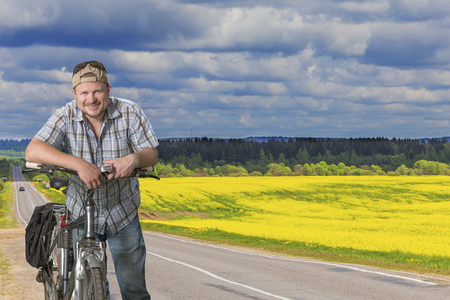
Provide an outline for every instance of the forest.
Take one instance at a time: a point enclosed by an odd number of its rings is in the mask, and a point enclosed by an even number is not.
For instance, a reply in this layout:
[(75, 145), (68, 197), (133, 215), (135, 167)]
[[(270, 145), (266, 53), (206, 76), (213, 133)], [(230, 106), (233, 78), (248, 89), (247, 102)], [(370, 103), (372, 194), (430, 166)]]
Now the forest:
[[(388, 174), (448, 174), (450, 166), (450, 144), (446, 138), (417, 139), (359, 138), (297, 138), (275, 137), (253, 137), (241, 139), (204, 138), (182, 138), (160, 139), (158, 149), (160, 163), (155, 170), (161, 175), (192, 176), (230, 175), (326, 175), (369, 175), (376, 174), (381, 175)], [(0, 140), (0, 156), (13, 157), (23, 157), (24, 151), (30, 140), (13, 140)], [(10, 152), (14, 155), (4, 155)]]
[(316, 138), (288, 138), (268, 139), (264, 141), (250, 139), (228, 139), (195, 138), (191, 139), (169, 139), (161, 140), (158, 149), (160, 161), (166, 164), (169, 163), (173, 166), (181, 163), (188, 169), (193, 170), (197, 168), (214, 168), (228, 164), (233, 166), (245, 168), (249, 173), (256, 171), (266, 174), (269, 163), (281, 164), (292, 169), (299, 165), (325, 163), (329, 165), (337, 165), (341, 163), (347, 166), (366, 167), (376, 166), (385, 172), (395, 171), (403, 165), (408, 168), (413, 168), (416, 162), (423, 160), (450, 164), (450, 144), (446, 138), (421, 140), (415, 139), (359, 138), (336, 139)]
[(0, 139), (0, 150), (12, 150), (16, 152), (21, 152), (25, 150), (28, 144), (31, 140), (32, 139), (24, 139), (20, 140), (10, 139)]

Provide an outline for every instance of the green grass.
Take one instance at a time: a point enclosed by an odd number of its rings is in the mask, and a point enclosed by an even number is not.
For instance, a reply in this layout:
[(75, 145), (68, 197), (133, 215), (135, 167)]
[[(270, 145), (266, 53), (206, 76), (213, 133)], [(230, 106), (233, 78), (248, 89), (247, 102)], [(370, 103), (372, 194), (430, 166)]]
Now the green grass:
[(62, 192), (62, 191), (49, 188), (50, 189), (45, 188), (45, 183), (34, 183), (34, 185), (38, 191), (39, 190), (47, 199), (48, 200), (52, 202), (63, 203), (65, 202), (65, 196)]
[[(11, 268), (11, 266), (9, 260), (5, 258), (5, 256), (0, 251), (0, 282), (2, 282), (4, 286), (4, 284), (10, 282), (12, 279), (13, 278), (10, 272)], [(0, 290), (0, 296), (8, 295), (7, 294), (7, 293), (3, 287)]]
[[(17, 223), (15, 217), (13, 185), (11, 182), (6, 182), (3, 189), (0, 192), (0, 229), (13, 228), (17, 227)], [(12, 280), (12, 277), (10, 271), (11, 266), (8, 260), (0, 250), (0, 282), (4, 283)], [(2, 289), (0, 289), (0, 296), (5, 295), (5, 291)]]
[(13, 185), (11, 182), (6, 182), (3, 189), (0, 192), (0, 228), (12, 228), (17, 227), (17, 223), (15, 217), (15, 215)]

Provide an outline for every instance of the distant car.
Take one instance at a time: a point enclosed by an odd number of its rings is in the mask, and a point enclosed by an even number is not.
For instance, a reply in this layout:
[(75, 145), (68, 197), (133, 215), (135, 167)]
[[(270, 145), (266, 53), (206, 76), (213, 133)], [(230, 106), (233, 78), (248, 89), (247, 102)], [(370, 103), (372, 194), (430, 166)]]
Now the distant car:
[(25, 188), (23, 187), (21, 187), (20, 186), (19, 191), (25, 191)]

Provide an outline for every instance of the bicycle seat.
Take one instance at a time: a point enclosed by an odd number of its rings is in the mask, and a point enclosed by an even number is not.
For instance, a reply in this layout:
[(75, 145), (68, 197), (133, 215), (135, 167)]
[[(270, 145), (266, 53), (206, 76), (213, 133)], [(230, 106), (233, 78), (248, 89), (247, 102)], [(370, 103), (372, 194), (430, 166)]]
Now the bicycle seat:
[(59, 190), (59, 188), (68, 186), (69, 182), (69, 179), (67, 178), (52, 178), (50, 181), (50, 186), (55, 189)]

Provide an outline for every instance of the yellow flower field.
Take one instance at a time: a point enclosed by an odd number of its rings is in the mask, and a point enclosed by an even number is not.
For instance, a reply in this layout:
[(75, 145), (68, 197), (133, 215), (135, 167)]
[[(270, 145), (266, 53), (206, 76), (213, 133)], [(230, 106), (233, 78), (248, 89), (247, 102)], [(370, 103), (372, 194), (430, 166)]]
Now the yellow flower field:
[(392, 251), (409, 252), (417, 255), (450, 257), (450, 176), (407, 176), (321, 177), (305, 177), (242, 177), (164, 178), (157, 182), (150, 179), (140, 179), (142, 200), (141, 209), (146, 211), (166, 213), (173, 212), (187, 212), (207, 214), (210, 218), (188, 217), (180, 217), (169, 220), (144, 220), (143, 222), (182, 226), (194, 229), (214, 229), (256, 237), (278, 239), (288, 244), (292, 241), (296, 241), (333, 247), (342, 247), (364, 250), (388, 252)]

